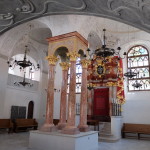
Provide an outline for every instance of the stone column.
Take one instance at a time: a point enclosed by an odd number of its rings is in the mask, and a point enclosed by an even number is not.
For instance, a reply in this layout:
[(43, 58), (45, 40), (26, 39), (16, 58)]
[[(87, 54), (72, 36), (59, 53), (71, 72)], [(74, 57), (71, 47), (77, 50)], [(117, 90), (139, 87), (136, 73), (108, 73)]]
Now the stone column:
[(61, 62), (63, 63), (60, 63), (60, 65), (62, 68), (62, 80), (61, 91), (61, 95), (60, 110), (60, 120), (58, 125), (58, 129), (60, 129), (60, 130), (64, 128), (66, 125), (66, 109), (67, 93), (67, 89), (68, 75), (69, 63), (65, 62)]
[(82, 70), (82, 79), (81, 94), (80, 109), (80, 123), (78, 127), (81, 132), (85, 132), (89, 131), (89, 128), (87, 124), (87, 69), (89, 62), (88, 60), (84, 59), (85, 60), (81, 60)]
[(76, 82), (76, 60), (78, 56), (79, 58), (79, 54), (75, 51), (68, 53), (68, 55), (70, 58), (70, 64), (71, 62), (70, 71), (70, 80), (69, 91), (68, 106), (68, 116), (67, 125), (62, 131), (62, 133), (67, 134), (78, 134), (79, 132), (78, 128), (75, 125), (75, 112), (76, 96), (75, 92)]
[(88, 90), (87, 94), (88, 92), (88, 99), (87, 97), (88, 101), (88, 109), (86, 110), (88, 110), (87, 114), (89, 117), (90, 119), (92, 117), (93, 113), (93, 99), (92, 92), (93, 94), (93, 90), (94, 89)]
[(49, 63), (49, 67), (48, 82), (47, 97), (46, 113), (46, 117), (45, 122), (41, 129), (42, 131), (51, 132), (56, 130), (56, 128), (53, 123), (53, 116), (54, 100), (54, 85), (55, 69), (55, 63), (57, 62), (58, 58), (52, 55), (50, 56), (48, 56), (47, 59)]

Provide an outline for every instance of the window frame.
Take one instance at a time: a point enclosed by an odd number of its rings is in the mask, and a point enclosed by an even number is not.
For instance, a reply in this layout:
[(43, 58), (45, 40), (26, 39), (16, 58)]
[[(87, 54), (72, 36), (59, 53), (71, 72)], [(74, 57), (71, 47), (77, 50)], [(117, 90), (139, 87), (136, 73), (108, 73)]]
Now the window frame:
[[(140, 78), (141, 77), (137, 78), (133, 78), (129, 79), (129, 77), (127, 83), (128, 81), (128, 87), (127, 85), (128, 89), (128, 92), (134, 92), (138, 91), (136, 92), (143, 91), (150, 91), (150, 89), (146, 89), (138, 90), (140, 89), (136, 90), (130, 90), (129, 87), (129, 81), (131, 81), (136, 80), (134, 81), (139, 80), (144, 80), (149, 79), (150, 81), (150, 64), (149, 55), (149, 51), (145, 46), (141, 45), (135, 45), (133, 46), (128, 50), (127, 55), (127, 70), (137, 68), (148, 68), (149, 70), (149, 77), (142, 78), (144, 77)], [(138, 57), (142, 57), (143, 56), (148, 56), (148, 65), (135, 67), (129, 67), (129, 63), (128, 59), (131, 58)], [(142, 55), (128, 56), (128, 55), (130, 52), (134, 47), (143, 47), (147, 52), (147, 54)]]
[[(76, 71), (76, 77), (79, 75), (81, 75), (81, 82), (79, 83), (80, 82), (77, 83), (76, 81), (76, 86), (79, 85), (81, 86), (82, 84), (82, 71), (81, 73), (77, 73)], [(82, 68), (82, 67), (80, 63), (80, 62), (81, 58), (77, 58), (80, 59), (79, 62), (77, 59), (76, 62), (76, 69), (77, 71), (77, 66), (81, 66), (81, 70)], [(81, 94), (81, 92), (76, 92), (76, 87), (75, 89), (75, 94)], [(68, 80), (69, 82), (70, 81), (69, 78), (70, 74), (69, 73), (69, 69), (68, 71)], [(67, 84), (67, 89), (69, 88), (70, 87), (68, 87), (70, 83), (68, 82)], [(67, 94), (69, 94), (68, 89), (67, 92)]]

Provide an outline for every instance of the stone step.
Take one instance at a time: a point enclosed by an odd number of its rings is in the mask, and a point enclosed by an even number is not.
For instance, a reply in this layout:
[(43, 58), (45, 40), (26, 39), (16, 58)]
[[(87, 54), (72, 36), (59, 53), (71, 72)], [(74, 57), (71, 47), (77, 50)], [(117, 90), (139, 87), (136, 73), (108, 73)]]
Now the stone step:
[(99, 137), (99, 142), (102, 142), (100, 141), (105, 142), (115, 142), (119, 140), (119, 139), (114, 138), (116, 137)]
[(111, 123), (109, 122), (103, 122), (100, 126), (102, 127), (99, 133), (99, 139), (100, 141), (109, 142), (113, 142), (111, 141), (115, 142), (117, 140), (114, 140), (114, 138), (112, 134), (111, 133)]
[(109, 137), (114, 136), (110, 133), (99, 133), (100, 137)]
[(99, 131), (107, 131), (105, 132), (110, 131), (111, 131), (111, 128), (103, 128)]
[(111, 125), (111, 123), (109, 122), (101, 122), (98, 124), (103, 125)]
[(101, 129), (108, 129), (108, 130), (112, 128), (110, 127), (105, 127), (105, 126)]
[(107, 133), (111, 133), (111, 130), (100, 130), (100, 132)]

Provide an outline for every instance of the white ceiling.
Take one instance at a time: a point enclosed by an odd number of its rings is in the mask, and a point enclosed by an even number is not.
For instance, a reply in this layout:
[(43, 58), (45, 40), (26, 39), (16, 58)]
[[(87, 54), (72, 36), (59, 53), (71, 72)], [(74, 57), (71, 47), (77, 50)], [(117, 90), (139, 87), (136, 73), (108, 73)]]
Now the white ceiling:
[(116, 47), (120, 46), (123, 47), (122, 51), (126, 51), (126, 47), (132, 44), (133, 45), (139, 42), (145, 45), (149, 44), (150, 34), (130, 26), (123, 23), (119, 23), (119, 22), (108, 19), (97, 17), (92, 16), (76, 15), (56, 15), (54, 16), (49, 16), (40, 18), (18, 26), (6, 32), (0, 36), (0, 54), (7, 57), (10, 57), (17, 53), (22, 53), (22, 47), (25, 45), (29, 44), (32, 50), (36, 52), (33, 56), (37, 58), (34, 60), (40, 60), (43, 66), (43, 70), (47, 71), (47, 63), (45, 60), (45, 58), (48, 47), (46, 40), (47, 36), (54, 36), (75, 31), (79, 32), (83, 37), (89, 41), (90, 47), (92, 49), (94, 49), (102, 44), (102, 38), (103, 34), (102, 30), (105, 28), (107, 30), (106, 33), (108, 45), (112, 47)]

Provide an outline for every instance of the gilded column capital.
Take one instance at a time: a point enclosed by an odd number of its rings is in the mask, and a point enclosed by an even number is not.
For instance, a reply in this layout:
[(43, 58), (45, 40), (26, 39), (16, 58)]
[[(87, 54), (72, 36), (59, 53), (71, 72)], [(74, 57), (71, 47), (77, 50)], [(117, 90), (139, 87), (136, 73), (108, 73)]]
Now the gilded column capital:
[(80, 57), (80, 53), (79, 55), (76, 51), (72, 51), (72, 52), (67, 53), (67, 57), (68, 55), (70, 57), (70, 61), (76, 61), (77, 58)]
[(82, 68), (87, 68), (90, 63), (90, 60), (84, 59), (80, 61), (80, 62), (82, 66)]
[(57, 57), (53, 55), (50, 55), (45, 58), (48, 60), (49, 64), (54, 65), (55, 65), (58, 60), (58, 58)]
[(67, 62), (63, 62), (59, 63), (62, 68), (62, 70), (68, 70), (70, 66), (71, 65)]

